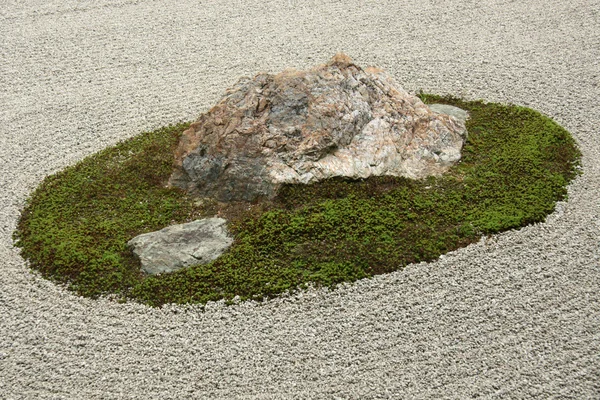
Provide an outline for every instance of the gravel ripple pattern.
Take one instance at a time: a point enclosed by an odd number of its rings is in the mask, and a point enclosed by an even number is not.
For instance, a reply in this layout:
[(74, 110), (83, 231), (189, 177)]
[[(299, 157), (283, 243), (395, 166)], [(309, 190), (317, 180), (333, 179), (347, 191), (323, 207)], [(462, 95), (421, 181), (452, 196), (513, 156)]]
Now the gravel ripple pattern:
[[(0, 387), (0, 399), (265, 399), (496, 398), (583, 399), (600, 398), (600, 4), (599, 0), (454, 0), (440, 1), (298, 0), (230, 1), (152, 0), (7, 0), (0, 7)], [(155, 310), (141, 305), (80, 298), (30, 271), (12, 242), (11, 235), (28, 194), (47, 176), (93, 153), (140, 132), (179, 121), (190, 120), (207, 110), (238, 77), (264, 71), (274, 73), (290, 66), (303, 69), (328, 60), (338, 50), (347, 53), (360, 65), (381, 65), (410, 92), (448, 93), (466, 98), (519, 104), (537, 109), (567, 128), (582, 146), (584, 174), (571, 184), (568, 198), (545, 222), (492, 237), (429, 262), (332, 290), (312, 289), (264, 303), (210, 304), (206, 308), (170, 306)]]

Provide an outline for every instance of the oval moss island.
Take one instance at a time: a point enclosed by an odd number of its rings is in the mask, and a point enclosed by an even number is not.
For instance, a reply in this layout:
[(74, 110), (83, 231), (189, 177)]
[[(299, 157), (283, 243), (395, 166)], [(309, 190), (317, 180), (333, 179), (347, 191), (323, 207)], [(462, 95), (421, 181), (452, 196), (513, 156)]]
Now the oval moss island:
[[(204, 303), (217, 300), (248, 299), (262, 300), (310, 284), (331, 286), (401, 269), (409, 263), (432, 260), (443, 254), (477, 241), (480, 237), (542, 221), (554, 210), (555, 203), (566, 198), (568, 184), (579, 172), (580, 153), (571, 135), (548, 117), (524, 107), (420, 94), (423, 102), (450, 104), (469, 111), (468, 140), (463, 149), (461, 161), (442, 177), (414, 180), (395, 177), (379, 177), (356, 181), (333, 179), (316, 184), (283, 186), (275, 200), (254, 204), (219, 204), (210, 200), (200, 201), (165, 185), (172, 170), (173, 153), (181, 134), (190, 124), (181, 124), (142, 134), (87, 158), (77, 164), (46, 178), (27, 201), (14, 235), (16, 243), (31, 266), (45, 277), (65, 284), (79, 295), (91, 297), (110, 294), (123, 301), (131, 300), (155, 306), (171, 303)], [(216, 214), (226, 217), (235, 242), (225, 254), (208, 264), (189, 267), (169, 274), (145, 276), (125, 243), (137, 235)]]

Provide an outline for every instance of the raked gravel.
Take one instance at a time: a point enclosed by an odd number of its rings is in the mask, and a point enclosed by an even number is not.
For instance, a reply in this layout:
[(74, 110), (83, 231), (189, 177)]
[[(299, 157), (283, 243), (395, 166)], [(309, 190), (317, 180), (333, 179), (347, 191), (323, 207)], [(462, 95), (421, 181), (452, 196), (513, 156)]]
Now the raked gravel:
[[(600, 398), (600, 6), (599, 0), (430, 0), (414, 1), (318, 0), (210, 1), (176, 0), (3, 0), (0, 11), (0, 399), (129, 399), (444, 398), (583, 399)], [(584, 174), (570, 186), (569, 198), (543, 223), (502, 234), (439, 258), (331, 291), (315, 289), (264, 303), (209, 304), (207, 308), (170, 306), (161, 309), (78, 297), (30, 272), (10, 238), (27, 195), (47, 176), (95, 152), (142, 131), (193, 118), (205, 111), (241, 76), (264, 71), (277, 72), (286, 67), (306, 68), (328, 60), (336, 51), (344, 51), (362, 66), (375, 64), (389, 71), (406, 89), (521, 104), (548, 114), (575, 136), (582, 150)]]

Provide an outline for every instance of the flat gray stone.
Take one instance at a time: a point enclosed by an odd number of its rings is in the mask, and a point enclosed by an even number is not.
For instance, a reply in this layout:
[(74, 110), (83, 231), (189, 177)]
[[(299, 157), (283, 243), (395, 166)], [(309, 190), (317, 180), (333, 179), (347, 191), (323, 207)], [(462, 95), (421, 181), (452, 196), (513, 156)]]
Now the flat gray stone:
[(435, 103), (437, 104), (430, 104), (429, 106), (430, 110), (436, 113), (449, 115), (455, 117), (460, 123), (464, 124), (469, 117), (469, 115), (467, 111), (457, 107), (451, 105), (443, 104)]
[(221, 218), (207, 218), (183, 224), (169, 226), (158, 231), (142, 234), (132, 239), (127, 243), (133, 253), (141, 262), (141, 270), (146, 273), (152, 275), (171, 272), (194, 265), (205, 264), (219, 257), (234, 242), (226, 227), (226, 220)]

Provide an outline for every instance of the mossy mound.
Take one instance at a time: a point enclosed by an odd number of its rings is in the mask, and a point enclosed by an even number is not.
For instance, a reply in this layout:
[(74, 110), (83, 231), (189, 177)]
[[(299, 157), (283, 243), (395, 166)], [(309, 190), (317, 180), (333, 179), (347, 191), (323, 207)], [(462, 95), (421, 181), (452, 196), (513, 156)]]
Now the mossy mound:
[[(393, 177), (380, 177), (357, 181), (335, 179), (308, 186), (301, 185), (285, 186), (275, 200), (269, 203), (220, 205), (209, 201), (201, 202), (176, 189), (164, 188), (172, 167), (173, 152), (179, 137), (189, 124), (182, 124), (142, 134), (92, 156), (46, 179), (30, 197), (20, 219), (14, 239), (31, 266), (48, 278), (68, 284), (71, 289), (83, 296), (110, 294), (156, 306), (168, 303), (205, 303), (212, 300), (263, 299), (312, 283), (330, 286), (400, 269), (409, 263), (432, 260), (445, 253), (478, 240), (482, 236), (542, 221), (554, 210), (555, 202), (565, 198), (567, 184), (577, 174), (580, 154), (570, 134), (550, 119), (529, 108), (420, 94), (425, 103), (446, 103), (468, 110), (471, 117), (467, 124), (469, 136), (461, 162), (442, 177), (417, 181)], [(229, 219), (235, 242), (228, 252), (210, 264), (192, 267), (170, 274), (146, 277), (139, 272), (139, 266), (126, 247), (126, 242), (138, 234), (212, 215), (219, 213)]]

